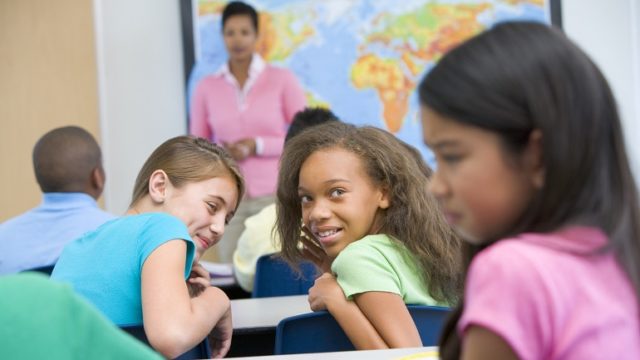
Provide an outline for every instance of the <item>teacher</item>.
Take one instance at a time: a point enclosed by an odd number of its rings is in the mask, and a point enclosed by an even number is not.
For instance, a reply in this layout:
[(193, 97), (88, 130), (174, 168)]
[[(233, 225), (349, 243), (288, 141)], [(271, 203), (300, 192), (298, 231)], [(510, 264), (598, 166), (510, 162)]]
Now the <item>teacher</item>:
[(290, 71), (269, 65), (255, 52), (258, 35), (258, 14), (254, 8), (242, 2), (233, 1), (227, 4), (222, 13), (222, 29), (228, 60), (217, 72), (202, 79), (195, 89), (191, 105), (190, 133), (210, 140), (224, 146), (239, 164), (247, 182), (247, 196), (242, 202), (228, 226), (220, 243), (215, 248), (218, 253), (210, 251), (203, 256), (204, 260), (230, 263), (246, 218), (257, 213), (265, 206), (274, 202), (279, 158), (282, 151), (286, 131), (295, 113), (303, 109), (306, 104), (304, 92), (295, 77)]

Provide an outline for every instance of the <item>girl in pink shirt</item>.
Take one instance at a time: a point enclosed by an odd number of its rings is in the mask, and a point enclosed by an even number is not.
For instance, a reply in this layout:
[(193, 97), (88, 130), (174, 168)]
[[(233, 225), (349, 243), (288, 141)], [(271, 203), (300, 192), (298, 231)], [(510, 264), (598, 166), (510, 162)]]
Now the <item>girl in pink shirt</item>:
[(627, 158), (620, 121), (612, 93), (603, 75), (588, 57), (558, 30), (537, 23), (503, 23), (450, 51), (419, 85), (424, 141), (435, 153), (438, 166), (429, 186), (430, 191), (439, 199), (447, 220), (466, 241), (465, 253), (467, 272), (464, 297), (441, 338), (440, 355), (445, 359), (640, 359), (640, 333), (638, 299), (640, 284), (640, 215), (637, 191)]

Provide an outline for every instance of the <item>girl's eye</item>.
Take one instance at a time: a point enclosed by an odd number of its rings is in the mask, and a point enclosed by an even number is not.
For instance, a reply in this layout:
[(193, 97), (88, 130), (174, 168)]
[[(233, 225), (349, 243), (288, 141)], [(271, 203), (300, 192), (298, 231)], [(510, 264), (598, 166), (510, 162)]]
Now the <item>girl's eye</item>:
[(216, 204), (212, 203), (208, 203), (208, 202), (206, 203), (208, 207), (211, 212), (215, 212), (217, 208)]
[(445, 154), (440, 156), (441, 160), (446, 163), (451, 164), (458, 162), (462, 159), (462, 156), (461, 155), (453, 154)]
[(300, 197), (299, 195), (300, 201), (300, 202), (304, 204), (305, 203), (307, 203), (311, 201), (311, 198), (309, 196), (305, 195), (301, 195)]
[(333, 189), (330, 194), (333, 197), (338, 197), (344, 194), (346, 192), (342, 189)]

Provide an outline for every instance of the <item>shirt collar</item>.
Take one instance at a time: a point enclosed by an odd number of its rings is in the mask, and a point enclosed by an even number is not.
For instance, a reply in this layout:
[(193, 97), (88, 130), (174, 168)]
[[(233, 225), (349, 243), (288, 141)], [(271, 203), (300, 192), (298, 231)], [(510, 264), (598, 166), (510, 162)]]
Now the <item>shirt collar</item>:
[[(248, 79), (247, 83), (254, 81), (266, 67), (266, 63), (262, 57), (258, 54), (254, 52), (248, 71)], [(237, 82), (235, 78), (231, 72), (229, 66), (228, 61), (225, 61), (216, 72), (216, 76), (222, 76), (229, 81), (230, 81), (237, 86)]]
[(49, 208), (69, 208), (85, 206), (90, 206), (97, 207), (97, 203), (95, 199), (89, 195), (85, 193), (79, 192), (72, 192), (68, 193), (60, 192), (50, 192), (43, 194), (42, 206)]
[(565, 252), (577, 254), (593, 254), (605, 249), (609, 243), (608, 236), (600, 229), (596, 227), (582, 226), (568, 226), (550, 234), (525, 233), (518, 236), (519, 240), (523, 240), (527, 241)]

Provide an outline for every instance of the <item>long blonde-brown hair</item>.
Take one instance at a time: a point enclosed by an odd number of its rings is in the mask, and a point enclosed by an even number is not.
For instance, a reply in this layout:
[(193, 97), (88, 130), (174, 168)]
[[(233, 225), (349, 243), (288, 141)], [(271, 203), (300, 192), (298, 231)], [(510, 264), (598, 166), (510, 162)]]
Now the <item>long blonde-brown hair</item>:
[(142, 167), (136, 179), (134, 187), (130, 206), (132, 206), (149, 193), (149, 180), (153, 172), (160, 169), (166, 173), (172, 185), (178, 188), (189, 182), (196, 182), (222, 176), (229, 176), (235, 181), (238, 191), (238, 204), (244, 194), (245, 188), (244, 179), (236, 163), (224, 149), (203, 138), (188, 136), (178, 136), (164, 142), (151, 154)]
[(358, 127), (342, 123), (327, 123), (310, 129), (292, 139), (287, 143), (281, 159), (277, 193), (277, 215), (276, 228), (282, 243), (282, 257), (295, 264), (302, 259), (298, 244), (301, 228), (302, 211), (298, 191), (300, 169), (307, 158), (320, 149), (339, 148), (352, 152), (361, 159), (369, 177), (375, 185), (388, 190), (390, 202), (389, 208), (381, 212), (381, 228), (379, 232), (388, 235), (405, 246), (412, 255), (420, 268), (429, 293), (437, 301), (453, 303), (459, 298), (461, 289), (461, 278), (459, 249), (461, 242), (446, 223), (436, 201), (427, 191), (429, 169), (415, 150), (388, 132), (372, 127)]

